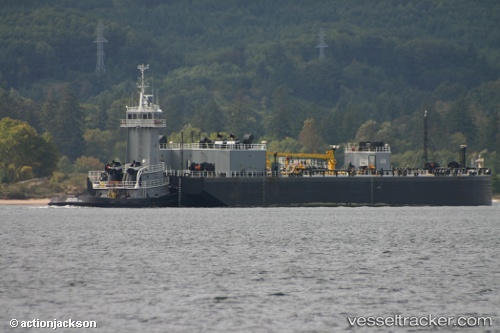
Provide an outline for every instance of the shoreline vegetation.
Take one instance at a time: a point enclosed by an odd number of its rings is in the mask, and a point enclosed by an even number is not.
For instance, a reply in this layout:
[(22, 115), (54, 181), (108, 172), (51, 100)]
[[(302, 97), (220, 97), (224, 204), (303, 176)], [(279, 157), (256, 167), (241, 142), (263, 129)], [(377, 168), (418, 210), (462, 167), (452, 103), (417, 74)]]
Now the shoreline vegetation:
[(0, 199), (0, 205), (43, 205), (43, 206), (48, 204), (50, 200), (49, 198), (44, 198), (40, 199)]
[(60, 195), (74, 195), (86, 192), (85, 181), (86, 174), (68, 174), (56, 173), (50, 178), (39, 178), (21, 182), (6, 184), (7, 183), (0, 184), (0, 204), (12, 204), (16, 205), (23, 204), (30, 204), (43, 205), (48, 203), (52, 197)]

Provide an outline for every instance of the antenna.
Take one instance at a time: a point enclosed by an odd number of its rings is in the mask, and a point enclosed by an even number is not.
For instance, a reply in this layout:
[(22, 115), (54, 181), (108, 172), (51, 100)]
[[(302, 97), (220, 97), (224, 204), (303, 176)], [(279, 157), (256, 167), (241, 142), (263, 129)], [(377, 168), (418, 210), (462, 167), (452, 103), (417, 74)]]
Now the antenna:
[(319, 59), (324, 59), (325, 57), (324, 49), (328, 47), (328, 45), (324, 42), (324, 38), (326, 35), (323, 29), (324, 28), (321, 28), (319, 34), (319, 44), (315, 47), (319, 49)]
[(424, 148), (423, 155), (424, 163), (424, 167), (427, 167), (428, 159), (428, 136), (427, 117), (427, 110), (425, 110), (424, 115), (423, 123), (424, 129)]
[(143, 65), (138, 65), (137, 67), (141, 72), (141, 83), (137, 87), (141, 89), (141, 94), (144, 94), (145, 90), (145, 89), (148, 85), (144, 83), (144, 74), (145, 70), (149, 69), (149, 64), (146, 65), (142, 64)]
[(145, 88), (149, 85), (145, 84), (144, 74), (145, 70), (149, 69), (149, 64), (147, 65), (141, 64), (143, 65), (138, 65), (137, 67), (141, 72), (141, 81), (139, 85), (138, 83), (138, 87), (141, 91), (140, 92), (140, 103), (139, 105), (141, 111), (143, 107), (144, 102), (145, 104), (144, 97)]
[(103, 75), (106, 71), (105, 67), (104, 58), (105, 55), (104, 50), (103, 43), (108, 42), (103, 36), (104, 25), (103, 25), (101, 20), (99, 20), (96, 30), (96, 40), (93, 42), (97, 44), (97, 57), (96, 70), (95, 68), (96, 73), (99, 77)]

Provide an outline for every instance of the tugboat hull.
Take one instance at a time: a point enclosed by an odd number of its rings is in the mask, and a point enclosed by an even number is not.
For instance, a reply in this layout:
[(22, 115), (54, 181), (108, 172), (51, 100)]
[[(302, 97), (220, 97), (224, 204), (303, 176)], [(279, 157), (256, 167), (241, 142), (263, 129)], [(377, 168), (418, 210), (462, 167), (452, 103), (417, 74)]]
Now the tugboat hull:
[(76, 196), (72, 197), (68, 196), (55, 197), (49, 202), (49, 206), (74, 206), (89, 207), (112, 208), (136, 208), (159, 207), (173, 207), (177, 205), (177, 195), (173, 194), (152, 198), (129, 199), (123, 198), (116, 199), (110, 198), (99, 198), (88, 195)]

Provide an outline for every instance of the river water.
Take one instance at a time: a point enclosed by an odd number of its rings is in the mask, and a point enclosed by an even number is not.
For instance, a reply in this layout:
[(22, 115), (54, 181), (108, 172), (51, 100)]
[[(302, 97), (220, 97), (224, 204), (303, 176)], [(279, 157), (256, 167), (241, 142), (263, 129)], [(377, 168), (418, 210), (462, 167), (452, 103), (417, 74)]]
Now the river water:
[[(389, 322), (374, 324), (373, 319), (400, 316), (415, 320), (421, 317), (486, 317), (491, 319), (491, 325), (471, 327), (441, 326), (438, 332), (500, 332), (500, 203), (489, 207), (408, 207), (310, 208), (112, 209), (27, 206), (0, 206), (0, 332), (49, 332), (53, 329), (11, 328), (10, 321), (62, 321), (66, 320), (95, 321), (98, 327), (87, 331), (96, 332), (420, 332), (436, 331), (436, 327), (409, 325), (402, 326)], [(348, 318), (362, 317), (357, 326), (350, 326)]]

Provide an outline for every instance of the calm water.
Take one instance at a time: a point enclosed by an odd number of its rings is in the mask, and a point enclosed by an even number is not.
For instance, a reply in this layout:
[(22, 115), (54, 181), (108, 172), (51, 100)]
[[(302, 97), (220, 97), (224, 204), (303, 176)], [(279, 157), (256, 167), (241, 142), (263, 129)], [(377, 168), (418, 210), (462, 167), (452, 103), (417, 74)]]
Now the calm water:
[(10, 329), (9, 319), (28, 320), (95, 320), (98, 327), (89, 332), (417, 332), (437, 331), (427, 327), (349, 327), (347, 316), (490, 316), (494, 322), (491, 327), (461, 328), (443, 327), (438, 332), (500, 332), (500, 207), (498, 203), (490, 207), (319, 208), (185, 209), (113, 209), (0, 206), (0, 332), (52, 332), (52, 329)]

